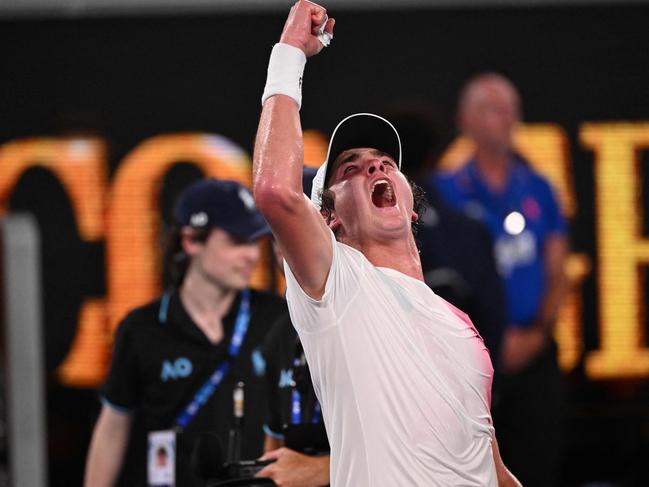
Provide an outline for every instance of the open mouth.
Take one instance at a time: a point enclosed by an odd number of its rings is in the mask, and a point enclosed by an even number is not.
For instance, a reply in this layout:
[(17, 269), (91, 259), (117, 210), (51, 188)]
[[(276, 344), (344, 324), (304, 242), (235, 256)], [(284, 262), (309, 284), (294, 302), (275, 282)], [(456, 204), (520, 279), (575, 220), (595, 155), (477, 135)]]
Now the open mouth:
[(371, 198), (374, 205), (379, 208), (395, 206), (396, 204), (396, 200), (393, 189), (389, 182), (389, 181), (383, 179), (375, 181), (371, 190)]

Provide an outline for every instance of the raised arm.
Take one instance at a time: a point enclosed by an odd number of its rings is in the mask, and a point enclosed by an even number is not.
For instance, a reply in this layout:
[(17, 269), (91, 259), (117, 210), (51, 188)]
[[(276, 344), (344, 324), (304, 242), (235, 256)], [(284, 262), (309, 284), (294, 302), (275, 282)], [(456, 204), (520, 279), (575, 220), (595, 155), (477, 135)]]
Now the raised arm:
[(325, 9), (306, 0), (300, 0), (292, 7), (280, 39), (280, 44), (273, 49), (266, 92), (276, 93), (264, 102), (255, 144), (253, 167), (253, 189), (256, 203), (271, 227), (286, 260), (300, 285), (311, 297), (318, 299), (322, 296), (332, 257), (332, 248), (328, 229), (318, 210), (305, 196), (302, 189), (303, 153), (303, 142), (299, 111), (301, 80), (301, 70), (306, 58), (319, 53), (323, 46), (316, 36), (319, 27), (326, 21), (325, 32), (332, 33), (334, 21), (327, 18)]

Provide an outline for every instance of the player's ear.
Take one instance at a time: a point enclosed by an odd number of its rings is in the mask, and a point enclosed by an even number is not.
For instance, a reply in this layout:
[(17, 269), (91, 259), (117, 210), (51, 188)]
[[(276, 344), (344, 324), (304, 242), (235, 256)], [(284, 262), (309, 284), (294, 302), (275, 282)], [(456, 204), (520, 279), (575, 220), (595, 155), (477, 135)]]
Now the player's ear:
[(341, 220), (338, 218), (336, 214), (332, 212), (328, 225), (334, 234), (336, 234), (339, 229), (341, 228), (342, 224)]
[(411, 220), (413, 223), (418, 221), (419, 217), (417, 213), (414, 210), (412, 211)]
[(334, 233), (341, 227), (342, 223), (335, 212), (336, 211), (329, 211), (321, 210), (321, 214), (326, 223), (329, 227)]

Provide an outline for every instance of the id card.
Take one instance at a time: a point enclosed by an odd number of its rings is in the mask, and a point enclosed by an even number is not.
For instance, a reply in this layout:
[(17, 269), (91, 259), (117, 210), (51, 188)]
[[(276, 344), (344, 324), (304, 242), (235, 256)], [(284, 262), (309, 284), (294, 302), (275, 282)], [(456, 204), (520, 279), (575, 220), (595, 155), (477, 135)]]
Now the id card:
[(148, 451), (147, 455), (148, 473), (148, 485), (151, 487), (175, 487), (175, 481), (176, 443), (176, 433), (170, 429), (163, 431), (155, 431), (148, 434)]

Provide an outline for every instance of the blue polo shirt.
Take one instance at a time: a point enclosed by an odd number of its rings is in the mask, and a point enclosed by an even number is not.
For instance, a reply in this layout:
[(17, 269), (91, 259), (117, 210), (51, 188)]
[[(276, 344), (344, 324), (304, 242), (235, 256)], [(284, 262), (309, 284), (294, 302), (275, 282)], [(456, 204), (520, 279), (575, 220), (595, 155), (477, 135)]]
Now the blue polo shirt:
[[(534, 323), (545, 292), (546, 280), (544, 265), (544, 245), (550, 234), (566, 234), (566, 222), (561, 213), (552, 189), (546, 180), (530, 168), (529, 164), (517, 155), (513, 155), (513, 163), (509, 179), (503, 191), (497, 193), (488, 188), (477, 168), (475, 161), (471, 160), (456, 172), (437, 175), (430, 182), (446, 202), (485, 224), (493, 236), (496, 259), (500, 273), (505, 283), (509, 324), (524, 328)], [(509, 215), (508, 226), (504, 223)]]

